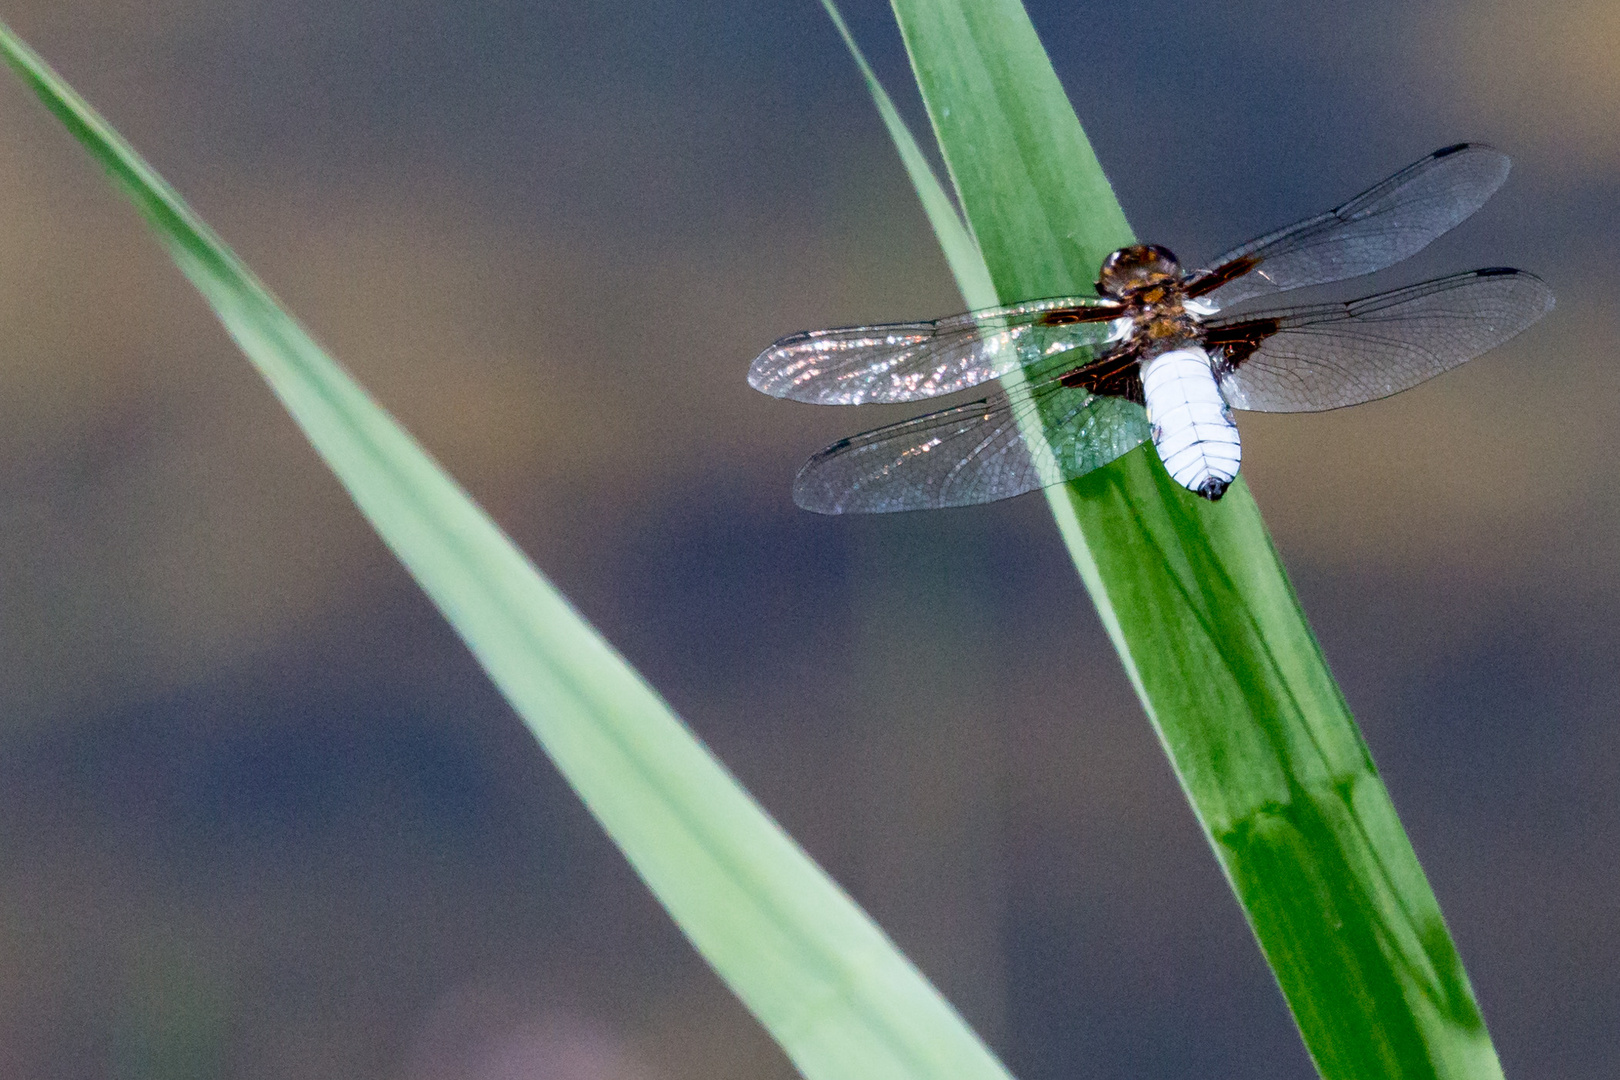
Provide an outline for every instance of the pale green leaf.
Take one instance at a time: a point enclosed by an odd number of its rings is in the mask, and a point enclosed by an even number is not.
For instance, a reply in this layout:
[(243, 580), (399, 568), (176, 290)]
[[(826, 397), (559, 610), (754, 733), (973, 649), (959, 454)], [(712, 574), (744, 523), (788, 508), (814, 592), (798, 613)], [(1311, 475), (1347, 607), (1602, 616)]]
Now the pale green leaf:
[(1006, 1080), (1006, 1074), (974, 1034), (861, 910), (782, 832), (644, 682), (583, 619), (414, 440), (323, 351), (184, 202), (89, 106), (9, 30), (0, 25), (0, 47), (13, 67), (136, 204), (182, 271), (193, 282), (366, 516), (461, 636), (593, 813), (702, 954), (812, 1080)]

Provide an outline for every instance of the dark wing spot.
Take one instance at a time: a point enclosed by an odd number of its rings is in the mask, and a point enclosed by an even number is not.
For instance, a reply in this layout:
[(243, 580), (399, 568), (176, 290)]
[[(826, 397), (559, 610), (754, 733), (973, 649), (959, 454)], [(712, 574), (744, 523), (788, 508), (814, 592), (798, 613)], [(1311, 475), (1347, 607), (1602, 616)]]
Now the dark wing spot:
[(1082, 367), (1061, 376), (1059, 381), (1064, 387), (1085, 389), (1095, 394), (1125, 398), (1139, 404), (1145, 402), (1138, 364), (1140, 356), (1139, 348), (1133, 345), (1121, 348)]
[(1057, 309), (1042, 315), (1038, 324), (1045, 326), (1058, 326), (1082, 323), (1110, 321), (1120, 316), (1124, 310), (1123, 305), (1099, 305)]
[(1253, 255), (1245, 255), (1195, 276), (1184, 285), (1184, 294), (1190, 298), (1198, 298), (1244, 275), (1257, 266), (1262, 260)]
[(1277, 332), (1279, 328), (1279, 320), (1275, 318), (1259, 318), (1208, 328), (1203, 335), (1203, 343), (1208, 350), (1221, 352), (1223, 365), (1228, 369), (1238, 367), (1255, 352), (1266, 338)]

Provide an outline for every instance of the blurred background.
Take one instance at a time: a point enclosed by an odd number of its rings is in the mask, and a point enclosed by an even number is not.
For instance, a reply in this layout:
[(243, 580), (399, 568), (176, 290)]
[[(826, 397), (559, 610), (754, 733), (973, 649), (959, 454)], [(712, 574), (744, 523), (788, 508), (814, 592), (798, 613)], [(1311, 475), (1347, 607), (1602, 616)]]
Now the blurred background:
[[(13, 0), (3, 15), (156, 164), (322, 339), (437, 455), (758, 795), (927, 971), (1021, 1078), (1307, 1078), (1312, 1072), (1282, 1002), (1037, 496), (960, 512), (842, 521), (797, 512), (787, 487), (803, 457), (873, 418), (763, 398), (742, 377), (760, 347), (797, 328), (947, 315), (961, 302), (851, 62), (815, 2), (405, 2)], [(196, 296), (76, 146), (12, 79), (0, 85), (0, 1076), (50, 1078), (786, 1080), (789, 1064), (684, 942), (438, 617), (367, 528)], [(1246, 474), (1448, 916), (1510, 1077), (1608, 1078), (1620, 1053), (1620, 621), (1620, 371), (1613, 354), (1620, 327), (1620, 9), (1611, 0), (1079, 5), (1040, 1), (1031, 14), (1137, 232), (1193, 261), (1336, 203), (1443, 144), (1488, 140), (1516, 157), (1514, 176), (1482, 213), (1412, 262), (1343, 296), (1475, 266), (1517, 264), (1551, 280), (1560, 308), (1512, 345), (1397, 399), (1323, 416), (1242, 416)], [(846, 15), (911, 119), (924, 123), (887, 7), (850, 0)]]

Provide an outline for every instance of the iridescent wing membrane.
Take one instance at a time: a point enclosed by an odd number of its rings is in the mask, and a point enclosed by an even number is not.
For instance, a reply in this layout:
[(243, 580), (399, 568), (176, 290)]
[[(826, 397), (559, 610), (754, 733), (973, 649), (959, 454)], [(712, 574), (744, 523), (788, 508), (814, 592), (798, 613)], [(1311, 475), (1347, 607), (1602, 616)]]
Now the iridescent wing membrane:
[(751, 386), (772, 396), (819, 404), (897, 403), (945, 395), (1011, 374), (1028, 362), (1106, 343), (1118, 333), (1112, 324), (1122, 307), (1089, 296), (1032, 301), (925, 322), (842, 328), (804, 332), (778, 340), (755, 360), (748, 375)]
[[(1056, 379), (1037, 384), (1024, 384), (992, 396), (845, 439), (816, 454), (798, 473), (792, 493), (799, 507), (821, 513), (880, 512), (964, 506), (1007, 498), (1088, 473), (1138, 446), (1151, 436), (1144, 410), (1129, 401), (1064, 386)], [(1024, 437), (1027, 424), (1045, 432), (1044, 444), (1034, 445)]]
[[(1511, 166), (1507, 156), (1486, 145), (1464, 143), (1439, 150), (1333, 210), (1261, 237), (1223, 254), (1189, 283), (1189, 293), (1224, 307), (1264, 294), (1345, 280), (1382, 270), (1414, 254), (1476, 212), (1504, 182)], [(1200, 277), (1222, 283), (1205, 291), (1198, 287)]]
[(1262, 312), (1206, 323), (1205, 343), (1213, 355), (1218, 348), (1217, 377), (1224, 397), (1234, 409), (1268, 412), (1324, 411), (1390, 396), (1451, 369), (1509, 340), (1553, 309), (1551, 289), (1536, 276), (1504, 267), (1468, 272), (1348, 302)]

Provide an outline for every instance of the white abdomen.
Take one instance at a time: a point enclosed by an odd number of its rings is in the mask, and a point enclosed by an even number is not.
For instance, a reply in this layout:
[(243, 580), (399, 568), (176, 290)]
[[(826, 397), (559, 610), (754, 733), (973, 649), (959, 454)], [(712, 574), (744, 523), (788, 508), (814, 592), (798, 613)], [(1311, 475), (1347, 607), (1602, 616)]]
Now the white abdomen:
[(1217, 385), (1207, 355), (1198, 348), (1183, 348), (1166, 352), (1146, 362), (1141, 371), (1147, 415), (1153, 427), (1153, 440), (1166, 469), (1178, 483), (1210, 499), (1219, 499), (1239, 471), (1241, 450), (1238, 431)]

